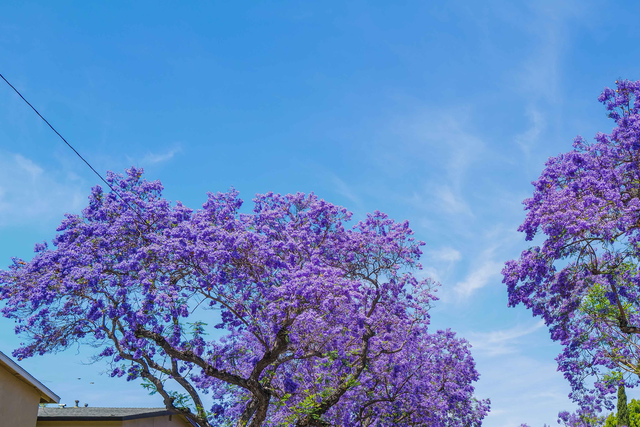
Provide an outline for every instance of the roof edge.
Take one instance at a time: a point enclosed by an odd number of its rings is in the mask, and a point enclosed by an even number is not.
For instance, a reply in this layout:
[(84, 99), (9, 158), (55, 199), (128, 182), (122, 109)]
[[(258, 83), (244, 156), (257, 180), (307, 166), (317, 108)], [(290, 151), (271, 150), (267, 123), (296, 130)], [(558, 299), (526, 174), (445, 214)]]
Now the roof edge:
[[(54, 416), (38, 415), (38, 420), (41, 421), (53, 422), (58, 421), (123, 421), (137, 419), (149, 418), (173, 415), (181, 415), (178, 413), (167, 410), (162, 411), (150, 412), (146, 413), (129, 415), (115, 416), (91, 415), (79, 415), (75, 416), (71, 415)], [(64, 411), (64, 409), (60, 409), (60, 411)]]
[(55, 393), (45, 386), (39, 381), (2, 352), (0, 350), (0, 366), (4, 366), (9, 371), (24, 382), (33, 387), (40, 393), (41, 397), (40, 403), (58, 403), (61, 399)]

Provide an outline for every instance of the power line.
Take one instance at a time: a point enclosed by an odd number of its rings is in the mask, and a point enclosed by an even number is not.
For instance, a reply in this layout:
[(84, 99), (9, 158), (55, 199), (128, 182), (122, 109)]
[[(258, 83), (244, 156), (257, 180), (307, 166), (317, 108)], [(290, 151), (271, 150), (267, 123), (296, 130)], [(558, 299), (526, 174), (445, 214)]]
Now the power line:
[(87, 160), (83, 158), (77, 150), (37, 111), (37, 110), (32, 104), (27, 101), (23, 95), (0, 73), (0, 77), (9, 85), (36, 114), (46, 123), (83, 162), (106, 184), (120, 199), (146, 223), (144, 219), (137, 210), (132, 207), (112, 185), (103, 178), (101, 174), (94, 169)]

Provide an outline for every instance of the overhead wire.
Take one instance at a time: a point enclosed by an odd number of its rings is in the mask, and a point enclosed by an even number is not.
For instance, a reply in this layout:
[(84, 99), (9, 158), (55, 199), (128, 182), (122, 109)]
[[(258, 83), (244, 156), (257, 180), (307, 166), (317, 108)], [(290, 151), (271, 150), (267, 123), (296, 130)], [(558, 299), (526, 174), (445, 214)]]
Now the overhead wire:
[(0, 72), (0, 77), (8, 84), (33, 111), (49, 126), (77, 156), (111, 189), (127, 206), (139, 216), (142, 221), (146, 224), (147, 222), (141, 215), (139, 211), (133, 208), (129, 203), (99, 172), (95, 170), (87, 160), (64, 138), (38, 111), (4, 76)]

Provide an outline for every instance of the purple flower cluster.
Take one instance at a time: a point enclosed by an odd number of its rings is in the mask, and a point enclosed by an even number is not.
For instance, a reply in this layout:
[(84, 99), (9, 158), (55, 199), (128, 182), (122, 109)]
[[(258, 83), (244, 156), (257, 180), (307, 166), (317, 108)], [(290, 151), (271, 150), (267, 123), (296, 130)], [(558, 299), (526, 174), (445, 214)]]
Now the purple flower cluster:
[[(13, 354), (19, 358), (53, 352), (79, 342), (101, 347), (97, 356), (111, 363), (111, 375), (133, 380), (142, 379), (144, 387), (161, 395), (167, 408), (184, 414), (198, 425), (279, 426), (462, 426), (479, 425), (489, 409), (489, 401), (475, 399), (473, 383), (479, 378), (467, 342), (450, 331), (428, 332), (430, 306), (435, 285), (431, 280), (419, 280), (410, 272), (419, 266), (420, 243), (413, 238), (407, 222), (397, 223), (378, 211), (348, 230), (345, 226), (352, 214), (312, 195), (257, 195), (252, 214), (240, 213), (242, 202), (235, 191), (210, 195), (200, 211), (163, 199), (161, 183), (143, 180), (142, 170), (131, 168), (124, 177), (110, 173), (107, 179), (123, 196), (123, 200), (95, 186), (81, 215), (66, 215), (51, 248), (37, 244), (35, 256), (29, 263), (15, 258), (8, 270), (0, 272), (0, 299), (5, 302), (2, 314), (17, 321), (16, 332), (30, 339)], [(215, 313), (216, 324), (209, 327), (204, 319), (205, 308)], [(212, 396), (214, 405), (204, 408), (202, 394)]]
[[(504, 282), (507, 286), (510, 307), (522, 303), (536, 316), (542, 316), (549, 328), (552, 339), (562, 344), (564, 351), (557, 357), (558, 367), (572, 386), (571, 397), (585, 410), (598, 412), (604, 407), (611, 410), (613, 395), (621, 381), (629, 388), (637, 384), (640, 366), (640, 152), (640, 82), (617, 81), (617, 89), (605, 89), (599, 98), (617, 124), (610, 135), (599, 133), (592, 144), (577, 136), (571, 151), (549, 159), (539, 179), (533, 182), (534, 188), (533, 197), (524, 201), (527, 217), (519, 229), (529, 241), (541, 234), (544, 238), (542, 245), (525, 250), (518, 260), (508, 261), (503, 271)], [(568, 425), (580, 425), (578, 419), (571, 421), (569, 415), (565, 413)]]
[[(569, 413), (568, 411), (563, 411), (558, 414), (558, 423), (566, 427), (601, 427), (605, 425), (605, 417), (594, 415), (592, 411), (588, 409), (586, 410), (580, 409), (573, 413)], [(528, 425), (523, 423), (520, 427), (529, 427)], [(551, 427), (545, 424), (544, 423), (544, 427)]]

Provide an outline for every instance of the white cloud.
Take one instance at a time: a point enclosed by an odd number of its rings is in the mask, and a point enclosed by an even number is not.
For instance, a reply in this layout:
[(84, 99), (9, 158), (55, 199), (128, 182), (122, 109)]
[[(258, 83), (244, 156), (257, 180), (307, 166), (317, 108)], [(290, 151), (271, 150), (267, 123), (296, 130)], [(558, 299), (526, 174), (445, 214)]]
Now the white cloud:
[(436, 282), (441, 283), (442, 281), (442, 275), (436, 268), (429, 266), (427, 266), (417, 273), (415, 273), (415, 276), (420, 279), (430, 278)]
[(15, 154), (14, 157), (17, 166), (24, 171), (25, 171), (30, 175), (32, 179), (35, 179), (41, 175), (44, 171), (42, 168), (29, 159), (26, 158), (19, 154)]
[[(562, 410), (574, 410), (575, 406), (567, 396), (571, 388), (558, 370), (552, 354), (544, 361), (540, 361), (529, 356), (515, 353), (507, 353), (494, 357), (487, 357), (481, 353), (477, 357), (475, 346), (472, 350), (481, 378), (476, 389), (478, 395), (490, 397), (491, 401), (491, 411), (483, 425), (494, 427), (511, 427), (526, 423), (532, 426), (555, 425), (558, 413)], [(524, 406), (521, 402), (528, 402)]]
[[(572, 34), (581, 26), (589, 26), (588, 16), (596, 17), (589, 2), (583, 2), (575, 0), (558, 1), (550, 0), (536, 0), (519, 5), (512, 2), (504, 2), (497, 10), (501, 17), (513, 25), (518, 25), (522, 31), (533, 43), (529, 53), (506, 78), (514, 94), (518, 94), (524, 98), (525, 114), (530, 124), (513, 138), (528, 159), (532, 150), (549, 126), (554, 126), (554, 122), (548, 123), (547, 118), (561, 116), (563, 108), (563, 99), (566, 92), (565, 88), (563, 64), (569, 56), (565, 53), (571, 48)], [(540, 159), (535, 159), (537, 168)]]
[(489, 284), (491, 281), (498, 278), (503, 267), (503, 263), (495, 261), (486, 261), (470, 272), (463, 281), (456, 283), (455, 287), (455, 291), (460, 298), (468, 298), (477, 290), (482, 288)]
[[(504, 262), (505, 258), (504, 253), (510, 249), (516, 243), (521, 242), (521, 236), (511, 227), (497, 226), (484, 232), (483, 238), (480, 244), (484, 245), (484, 249), (475, 255), (469, 255), (470, 258), (474, 260), (468, 273), (465, 278), (454, 285), (453, 290), (458, 300), (466, 300), (478, 290), (488, 285), (501, 282), (501, 272), (504, 266)], [(490, 242), (487, 246), (486, 242)]]
[[(429, 179), (424, 185), (422, 191), (416, 191), (404, 200), (421, 209), (441, 215), (472, 216), (473, 214), (464, 196), (464, 192), (470, 167), (481, 160), (486, 145), (475, 133), (471, 124), (472, 112), (468, 107), (455, 107), (442, 112), (442, 109), (420, 108), (412, 114), (394, 119), (392, 123), (392, 130), (394, 134), (393, 143), (385, 146), (384, 151), (377, 154), (381, 167), (392, 176), (417, 167), (428, 172)], [(398, 145), (402, 145), (402, 150), (398, 150)]]
[(456, 283), (453, 289), (459, 300), (468, 298), (476, 291), (488, 285), (493, 279), (497, 280), (503, 267), (503, 263), (499, 262), (494, 259), (494, 254), (496, 250), (500, 245), (496, 244), (485, 249), (477, 255), (475, 265), (462, 281)]
[(460, 214), (470, 216), (474, 216), (470, 208), (461, 195), (453, 191), (448, 185), (434, 187), (433, 194), (436, 198), (439, 208), (447, 213), (456, 214)]
[(77, 212), (82, 206), (87, 194), (87, 190), (83, 188), (82, 181), (45, 170), (32, 160), (19, 154), (5, 152), (0, 154), (0, 226), (12, 226), (30, 223), (36, 220), (40, 223), (56, 218), (60, 220), (65, 212)]
[(147, 164), (151, 163), (152, 164), (164, 162), (169, 160), (173, 158), (175, 154), (180, 153), (182, 148), (176, 147), (162, 153), (148, 153), (144, 156), (142, 160), (142, 164)]
[(428, 226), (433, 224), (433, 219), (437, 218), (442, 219), (446, 222), (452, 224), (451, 227), (461, 233), (462, 229), (456, 228), (453, 224), (459, 224), (460, 221), (465, 221), (474, 216), (473, 212), (461, 194), (461, 192), (456, 190), (449, 185), (438, 185), (431, 183), (426, 186), (422, 191), (414, 191), (411, 197), (402, 198), (403, 201), (424, 212), (428, 215), (423, 219), (423, 225)]
[(449, 247), (444, 247), (438, 250), (432, 250), (428, 252), (429, 256), (433, 259), (437, 261), (445, 262), (449, 263), (453, 263), (461, 259), (461, 253), (457, 250), (453, 248)]
[(560, 104), (562, 95), (562, 64), (564, 52), (570, 47), (571, 39), (570, 29), (585, 24), (585, 18), (590, 14), (588, 2), (582, 2), (575, 0), (569, 0), (560, 2), (552, 0), (538, 0), (518, 6), (514, 4), (509, 4), (499, 9), (499, 13), (509, 22), (518, 26), (535, 41), (535, 46), (526, 60), (522, 62), (515, 75), (517, 88), (522, 92), (529, 95), (529, 99), (533, 102), (543, 100), (552, 104)]
[(362, 203), (360, 198), (355, 194), (352, 188), (337, 176), (333, 174), (330, 174), (331, 181), (334, 186), (337, 193), (343, 196), (355, 204), (358, 208), (362, 208)]
[(546, 126), (546, 121), (542, 112), (535, 107), (530, 106), (527, 111), (527, 115), (529, 118), (531, 124), (529, 128), (525, 131), (516, 136), (515, 140), (527, 157), (529, 156), (531, 148), (538, 142), (538, 139)]
[(407, 117), (398, 118), (394, 122), (395, 131), (400, 135), (406, 147), (408, 154), (412, 156), (412, 161), (418, 158), (425, 159), (438, 169), (445, 167), (446, 181), (450, 183), (454, 191), (458, 191), (466, 175), (469, 166), (479, 160), (480, 154), (485, 150), (485, 143), (470, 129), (471, 109), (464, 107), (458, 107), (446, 111), (425, 109)]
[(424, 266), (419, 276), (422, 278), (428, 277), (440, 283), (447, 279), (453, 269), (454, 266), (462, 257), (461, 253), (457, 250), (451, 247), (443, 247), (439, 249), (430, 250), (426, 252), (428, 258), (427, 265)]
[(519, 352), (518, 344), (520, 343), (519, 339), (536, 331), (544, 326), (544, 322), (541, 320), (534, 324), (527, 326), (518, 325), (511, 328), (482, 333), (477, 332), (469, 334), (469, 339), (473, 347), (474, 351), (479, 351), (490, 356), (494, 356)]

